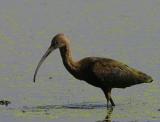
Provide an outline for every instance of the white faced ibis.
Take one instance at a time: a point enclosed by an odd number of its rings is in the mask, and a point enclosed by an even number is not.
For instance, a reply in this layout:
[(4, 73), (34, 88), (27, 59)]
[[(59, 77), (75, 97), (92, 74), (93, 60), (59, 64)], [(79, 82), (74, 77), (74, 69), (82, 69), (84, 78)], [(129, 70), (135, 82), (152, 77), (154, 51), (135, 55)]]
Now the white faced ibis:
[(87, 57), (78, 61), (73, 61), (70, 46), (70, 41), (68, 37), (63, 34), (57, 34), (52, 40), (50, 46), (46, 52), (41, 59), (35, 71), (34, 77), (33, 81), (35, 82), (37, 73), (39, 68), (43, 62), (52, 51), (58, 48), (59, 48), (63, 63), (66, 69), (77, 79), (85, 81), (93, 86), (101, 88), (104, 93), (107, 100), (107, 108), (110, 100), (111, 106), (115, 106), (111, 96), (111, 89), (114, 88), (124, 88), (137, 84), (145, 83), (149, 83), (153, 81), (151, 77), (146, 74), (128, 66), (118, 61), (112, 59), (99, 57)]

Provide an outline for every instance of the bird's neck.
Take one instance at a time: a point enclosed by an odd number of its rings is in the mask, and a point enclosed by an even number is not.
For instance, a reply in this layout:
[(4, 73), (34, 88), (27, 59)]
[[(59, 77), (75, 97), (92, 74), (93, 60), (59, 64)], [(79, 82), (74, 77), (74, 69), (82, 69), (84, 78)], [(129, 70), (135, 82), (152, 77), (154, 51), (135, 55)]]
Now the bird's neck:
[(74, 61), (73, 60), (71, 50), (69, 46), (69, 44), (65, 44), (67, 45), (65, 46), (61, 48), (60, 47), (60, 52), (62, 59), (64, 65), (69, 72), (73, 75), (77, 72), (78, 68), (78, 63), (77, 63)]

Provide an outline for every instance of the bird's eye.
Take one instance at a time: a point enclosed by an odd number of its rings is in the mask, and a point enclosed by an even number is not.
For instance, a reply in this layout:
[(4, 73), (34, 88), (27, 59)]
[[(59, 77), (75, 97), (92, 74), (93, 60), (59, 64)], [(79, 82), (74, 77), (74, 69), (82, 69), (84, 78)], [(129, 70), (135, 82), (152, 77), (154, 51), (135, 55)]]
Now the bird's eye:
[(55, 45), (58, 45), (58, 43), (59, 42), (55, 41)]

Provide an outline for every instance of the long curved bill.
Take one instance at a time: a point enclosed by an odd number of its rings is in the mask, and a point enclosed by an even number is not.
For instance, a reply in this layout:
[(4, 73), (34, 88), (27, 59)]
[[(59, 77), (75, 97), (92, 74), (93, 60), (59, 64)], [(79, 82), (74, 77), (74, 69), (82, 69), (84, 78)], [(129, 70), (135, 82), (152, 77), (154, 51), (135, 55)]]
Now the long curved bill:
[(55, 48), (51, 46), (50, 46), (46, 52), (42, 57), (38, 64), (34, 74), (33, 82), (35, 82), (37, 73), (41, 65), (48, 56)]

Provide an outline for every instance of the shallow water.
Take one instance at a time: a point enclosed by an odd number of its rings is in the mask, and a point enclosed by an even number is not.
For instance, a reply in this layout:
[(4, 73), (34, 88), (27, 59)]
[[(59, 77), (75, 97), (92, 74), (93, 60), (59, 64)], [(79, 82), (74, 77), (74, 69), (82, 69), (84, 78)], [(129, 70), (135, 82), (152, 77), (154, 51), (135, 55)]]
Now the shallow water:
[[(159, 0), (137, 0), (131, 1), (121, 0), (103, 1), (89, 0), (85, 1), (73, 0), (64, 1), (64, 0), (55, 1), (49, 0), (6, 0), (0, 3), (0, 54), (1, 58), (0, 63), (0, 100), (8, 100), (12, 102), (7, 106), (0, 105), (0, 121), (11, 122), (86, 122), (142, 122), (160, 122), (160, 107), (159, 103), (160, 99), (160, 78), (159, 74), (160, 64), (160, 58), (159, 54), (160, 50), (160, 26), (159, 24), (160, 14)], [(91, 86), (84, 82), (74, 79), (65, 69), (62, 63), (58, 50), (51, 54), (39, 70), (36, 83), (32, 82), (34, 71), (38, 62), (48, 47), (53, 36), (59, 32), (65, 32), (71, 39), (71, 43), (74, 59), (77, 60), (86, 56), (100, 56), (107, 57), (119, 60), (152, 76), (154, 80), (152, 83), (133, 86), (125, 89), (113, 89), (112, 95), (117, 107), (106, 110), (106, 100), (101, 90)]]

